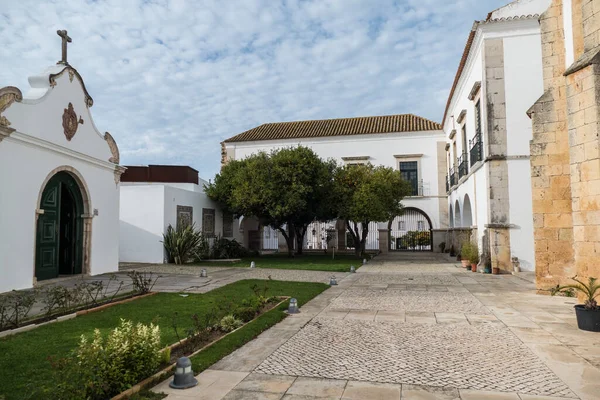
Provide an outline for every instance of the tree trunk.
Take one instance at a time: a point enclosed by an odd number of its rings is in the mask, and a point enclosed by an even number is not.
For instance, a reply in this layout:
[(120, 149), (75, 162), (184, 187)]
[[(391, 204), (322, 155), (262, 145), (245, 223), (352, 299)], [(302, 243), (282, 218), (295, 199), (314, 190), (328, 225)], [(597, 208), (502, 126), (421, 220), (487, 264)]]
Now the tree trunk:
[(360, 255), (362, 258), (365, 254), (366, 241), (368, 236), (369, 228), (368, 229), (369, 222), (367, 221), (368, 222), (363, 222), (362, 227), (362, 231), (361, 246), (361, 255)]
[(276, 228), (281, 232), (285, 239), (288, 250), (288, 255), (291, 259), (294, 255), (293, 251), (294, 247), (294, 243), (293, 230), (290, 230), (290, 234), (284, 229), (280, 227)]
[(296, 248), (296, 254), (298, 255), (302, 255), (303, 253), (303, 245), (305, 234), (307, 229), (307, 225), (306, 225), (299, 228), (295, 226)]
[(350, 221), (346, 220), (346, 224), (347, 228), (351, 235), (353, 239), (354, 249), (356, 257), (360, 257), (361, 253), (361, 240), (356, 222), (352, 222), (354, 226), (352, 227), (349, 222)]

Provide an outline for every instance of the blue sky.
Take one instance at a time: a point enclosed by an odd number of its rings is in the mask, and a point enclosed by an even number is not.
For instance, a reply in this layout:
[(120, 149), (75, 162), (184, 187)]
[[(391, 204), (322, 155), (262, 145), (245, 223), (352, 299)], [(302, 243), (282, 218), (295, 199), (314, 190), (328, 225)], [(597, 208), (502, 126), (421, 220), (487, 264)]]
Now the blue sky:
[(507, 4), (508, 0), (196, 0), (54, 0), (0, 0), (0, 87), (12, 85), (28, 91), (27, 77), (60, 60), (60, 39), (56, 34), (56, 29), (67, 29), (74, 42), (69, 45), (69, 61), (81, 74), (94, 101), (92, 111), (98, 130), (111, 132), (119, 145), (123, 165), (168, 164), (186, 164), (198, 169), (202, 178), (211, 179), (220, 167), (220, 141), (265, 122), (409, 113), (414, 113), (440, 122), (450, 87), (469, 31), (474, 20), (484, 19), (489, 11)]

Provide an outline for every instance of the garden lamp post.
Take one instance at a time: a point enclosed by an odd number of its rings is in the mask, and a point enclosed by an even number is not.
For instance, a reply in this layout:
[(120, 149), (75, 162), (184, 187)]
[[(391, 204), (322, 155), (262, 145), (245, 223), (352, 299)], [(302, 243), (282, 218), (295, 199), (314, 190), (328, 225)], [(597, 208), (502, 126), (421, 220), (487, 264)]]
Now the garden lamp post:
[(336, 285), (338, 284), (335, 276), (332, 276), (330, 279), (329, 285), (332, 286)]
[(202, 269), (200, 275), (200, 277), (207, 277), (207, 271), (206, 269)]
[(292, 314), (299, 313), (298, 305), (297, 300), (296, 298), (291, 298), (289, 302), (288, 311), (289, 314)]
[(191, 361), (186, 357), (181, 357), (177, 360), (175, 369), (174, 378), (172, 382), (170, 382), (169, 387), (177, 389), (184, 389), (192, 387), (197, 385), (198, 381), (193, 374)]
[(353, 273), (357, 272), (356, 271), (355, 266), (352, 265), (350, 268), (350, 272)]
[(255, 262), (253, 260), (250, 265), (250, 268), (255, 268), (256, 266)]

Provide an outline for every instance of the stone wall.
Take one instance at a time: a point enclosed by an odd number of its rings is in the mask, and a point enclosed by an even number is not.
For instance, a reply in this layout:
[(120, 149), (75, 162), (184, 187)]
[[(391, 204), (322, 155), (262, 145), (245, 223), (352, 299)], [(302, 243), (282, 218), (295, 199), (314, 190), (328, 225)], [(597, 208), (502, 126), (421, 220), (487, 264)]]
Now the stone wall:
[(531, 143), (531, 163), (536, 261), (536, 280), (538, 289), (546, 289), (559, 283), (565, 283), (574, 275), (600, 277), (600, 170), (599, 138), (600, 124), (600, 3), (596, 0), (572, 0), (572, 20), (566, 22), (572, 26), (575, 64), (566, 69), (562, 0), (554, 0), (549, 8), (540, 18), (542, 33), (542, 49), (544, 69), (544, 94), (529, 111), (533, 126), (533, 139)]

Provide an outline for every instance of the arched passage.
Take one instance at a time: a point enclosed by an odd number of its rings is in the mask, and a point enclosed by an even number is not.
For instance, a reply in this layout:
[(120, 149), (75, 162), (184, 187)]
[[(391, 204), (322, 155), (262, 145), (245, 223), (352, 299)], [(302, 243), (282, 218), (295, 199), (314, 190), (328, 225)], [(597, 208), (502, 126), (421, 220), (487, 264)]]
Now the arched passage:
[(90, 238), (92, 225), (90, 212), (91, 204), (87, 187), (81, 175), (73, 167), (64, 166), (56, 169), (50, 173), (41, 186), (38, 202), (38, 206), (36, 226), (36, 241), (34, 267), (34, 275), (37, 280), (51, 279), (63, 275), (89, 273), (89, 259), (91, 242)]
[(467, 193), (464, 198), (463, 204), (462, 217), (462, 226), (466, 227), (470, 227), (473, 225), (472, 212), (470, 200), (470, 199)]
[(449, 227), (452, 228), (454, 227), (454, 216), (453, 209), (452, 205), (449, 205)]
[(432, 251), (432, 225), (431, 220), (425, 212), (415, 207), (408, 207), (403, 210), (402, 214), (396, 217), (391, 223), (390, 238), (390, 249), (402, 251)]
[(462, 222), (461, 211), (460, 206), (458, 200), (455, 201), (454, 212), (454, 227), (460, 227), (462, 226)]

